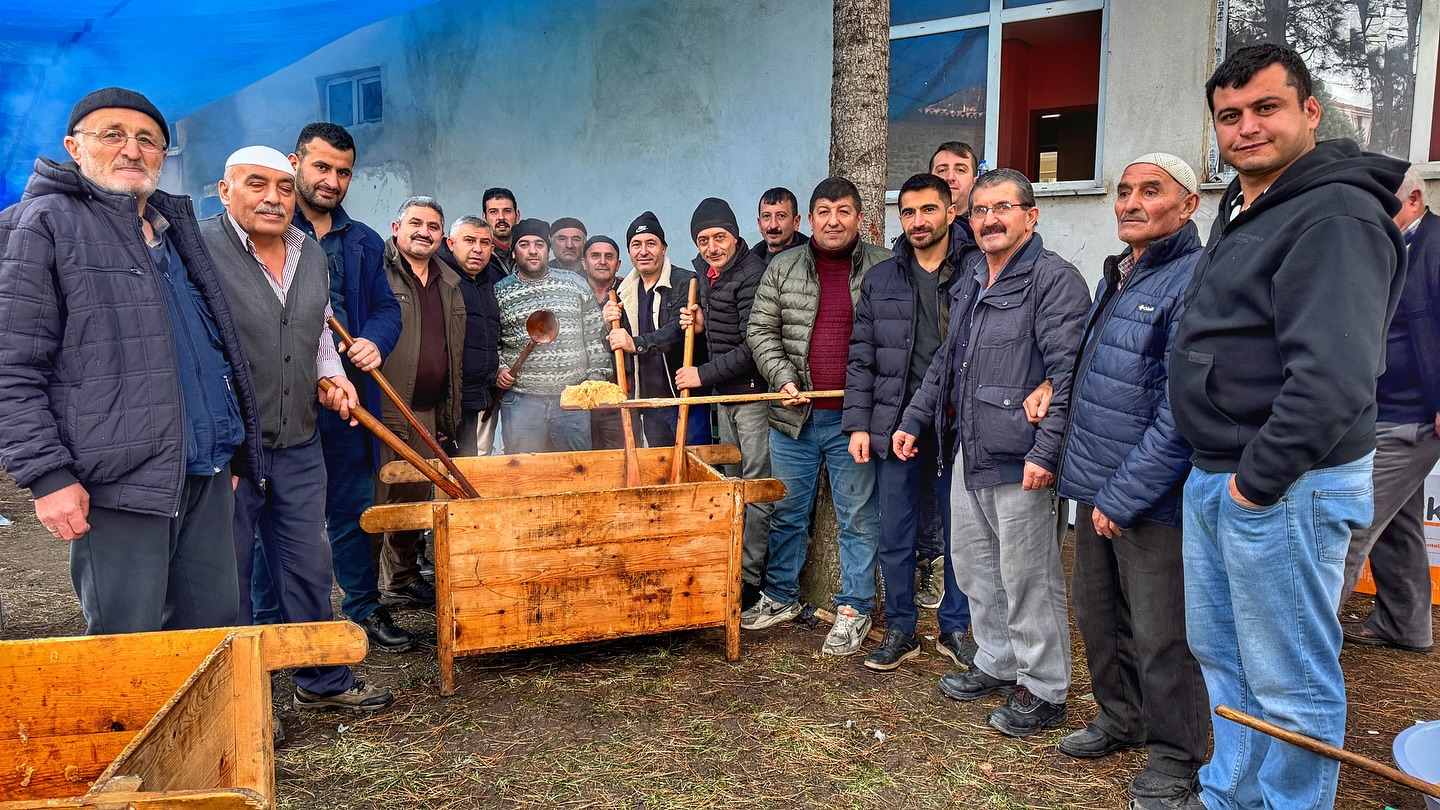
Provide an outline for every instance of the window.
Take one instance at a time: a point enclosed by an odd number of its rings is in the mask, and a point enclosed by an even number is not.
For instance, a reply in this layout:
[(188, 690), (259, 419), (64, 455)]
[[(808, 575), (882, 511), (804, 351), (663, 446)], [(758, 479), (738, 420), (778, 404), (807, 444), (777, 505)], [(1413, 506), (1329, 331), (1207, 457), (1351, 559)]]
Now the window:
[(319, 79), (324, 117), (326, 121), (348, 127), (356, 124), (378, 122), (383, 118), (383, 100), (379, 70), (375, 68), (367, 70)]
[(973, 146), (987, 165), (1021, 169), (1033, 182), (1096, 184), (1104, 108), (1100, 92), (1104, 71), (1105, 1), (1099, 0), (892, 0), (887, 187), (898, 188), (908, 176), (926, 169), (936, 144), (957, 139)]

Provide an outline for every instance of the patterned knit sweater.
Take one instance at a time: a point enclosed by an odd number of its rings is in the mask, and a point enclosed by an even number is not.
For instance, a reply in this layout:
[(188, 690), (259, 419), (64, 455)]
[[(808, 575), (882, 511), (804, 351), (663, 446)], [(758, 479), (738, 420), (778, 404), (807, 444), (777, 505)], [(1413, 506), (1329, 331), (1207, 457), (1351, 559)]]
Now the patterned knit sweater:
[(517, 393), (557, 397), (566, 386), (588, 380), (613, 380), (613, 360), (603, 340), (604, 331), (599, 307), (586, 282), (575, 273), (561, 269), (552, 269), (539, 281), (526, 281), (518, 272), (494, 284), (494, 291), (501, 313), (499, 351), (500, 365), (509, 369), (529, 340), (525, 326), (530, 314), (541, 309), (550, 309), (558, 319), (559, 333), (554, 343), (537, 346), (526, 361), (512, 389)]

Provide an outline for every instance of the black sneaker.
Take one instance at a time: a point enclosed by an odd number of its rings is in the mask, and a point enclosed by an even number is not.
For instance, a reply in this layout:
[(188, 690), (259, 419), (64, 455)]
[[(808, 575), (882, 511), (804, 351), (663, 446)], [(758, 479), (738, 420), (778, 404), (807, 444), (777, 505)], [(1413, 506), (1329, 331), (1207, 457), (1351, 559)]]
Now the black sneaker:
[(919, 655), (921, 651), (920, 642), (915, 634), (906, 634), (897, 629), (888, 629), (885, 634), (882, 644), (866, 656), (863, 663), (865, 667), (878, 671), (891, 671), (898, 668), (903, 662)]
[(937, 636), (936, 645), (937, 652), (947, 658), (956, 666), (962, 668), (969, 668), (974, 666), (974, 659), (979, 647), (968, 630), (963, 632), (958, 631), (942, 632)]
[(1199, 791), (1198, 781), (1193, 774), (1187, 777), (1179, 777), (1159, 772), (1147, 766), (1133, 777), (1127, 789), (1128, 795), (1134, 799), (1171, 799), (1179, 797), (1183, 798), (1187, 794)]
[(942, 676), (939, 682), (939, 689), (946, 697), (963, 701), (973, 701), (985, 696), (994, 694), (1009, 693), (1016, 685), (1016, 681), (997, 678), (988, 675), (976, 666), (964, 672), (952, 673)]
[(1045, 729), (1063, 726), (1069, 717), (1065, 703), (1051, 703), (1037, 697), (1024, 686), (1015, 686), (1005, 704), (991, 711), (987, 719), (991, 726), (1012, 737), (1027, 737)]
[(381, 596), (398, 603), (407, 603), (422, 606), (434, 606), (436, 598), (435, 588), (422, 578), (418, 578), (395, 591), (382, 591)]
[(930, 609), (937, 609), (943, 600), (945, 587), (944, 570), (944, 557), (938, 557), (931, 559), (918, 559), (916, 569), (917, 579), (913, 601), (919, 607)]
[(1197, 791), (1188, 790), (1180, 794), (1161, 798), (1151, 797), (1131, 798), (1129, 805), (1130, 810), (1207, 810)]
[(384, 607), (379, 607), (358, 624), (365, 632), (371, 646), (386, 652), (397, 653), (410, 652), (416, 645), (416, 641), (411, 634), (394, 624), (393, 619)]
[(1089, 724), (1085, 728), (1069, 733), (1056, 746), (1061, 752), (1075, 758), (1099, 758), (1121, 750), (1138, 747), (1141, 743), (1128, 741), (1114, 737), (1094, 724)]
[(295, 689), (294, 704), (297, 709), (341, 709), (357, 712), (378, 712), (388, 707), (394, 700), (393, 694), (389, 691), (357, 679), (349, 690), (333, 695), (319, 695), (299, 687)]

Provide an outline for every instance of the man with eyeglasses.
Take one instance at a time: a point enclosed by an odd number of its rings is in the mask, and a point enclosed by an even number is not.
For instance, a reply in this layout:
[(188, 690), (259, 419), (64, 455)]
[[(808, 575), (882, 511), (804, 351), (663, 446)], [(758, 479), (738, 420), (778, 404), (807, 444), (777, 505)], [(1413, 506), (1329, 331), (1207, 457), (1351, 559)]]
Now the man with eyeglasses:
[[(989, 713), (989, 724), (1007, 735), (1021, 737), (1064, 724), (1071, 667), (1068, 615), (1059, 544), (1067, 512), (1053, 490), (1066, 421), (1073, 369), (1090, 297), (1085, 281), (1075, 267), (1045, 247), (1035, 229), (1039, 216), (1031, 183), (1017, 170), (999, 169), (978, 177), (971, 192), (971, 222), (980, 252), (968, 255), (952, 289), (949, 332), (893, 437), (893, 452), (904, 461), (918, 453), (918, 438), (930, 424), (942, 442), (941, 459), (953, 459), (951, 552), (956, 584), (970, 599), (973, 635), (978, 647), (971, 669), (942, 677), (939, 690), (948, 697), (969, 702), (995, 693), (1007, 696), (1006, 703)], [(1023, 406), (1026, 395), (1047, 379), (1055, 391), (1047, 414), (1032, 425)]]
[(169, 131), (159, 110), (139, 92), (112, 86), (86, 95), (73, 108), (63, 144), (74, 161), (61, 164), (39, 157), (22, 201), (0, 213), (0, 351), (0, 464), (34, 495), (37, 518), (53, 536), (70, 543), (70, 573), (91, 634), (107, 634), (234, 625), (239, 611), (236, 557), (231, 535), (236, 474), (261, 487), (258, 406), (237, 325), (201, 239), (190, 199), (157, 191)]

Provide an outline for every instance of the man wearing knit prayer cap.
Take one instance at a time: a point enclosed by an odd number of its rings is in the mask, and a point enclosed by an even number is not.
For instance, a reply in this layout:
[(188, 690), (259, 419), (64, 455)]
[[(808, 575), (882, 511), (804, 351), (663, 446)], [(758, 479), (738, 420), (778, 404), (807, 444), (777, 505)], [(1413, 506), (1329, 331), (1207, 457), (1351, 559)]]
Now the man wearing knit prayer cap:
[(552, 222), (549, 242), (553, 257), (551, 266), (565, 269), (583, 276), (581, 262), (584, 248), (588, 235), (586, 227), (582, 221), (573, 217), (562, 217)]
[[(242, 623), (254, 621), (251, 588), (255, 563), (264, 565), (273, 584), (283, 623), (333, 620), (330, 596), (333, 583), (330, 548), (324, 534), (326, 483), (324, 459), (317, 428), (317, 406), (322, 404), (347, 418), (358, 397), (348, 379), (326, 320), (331, 316), (328, 260), (321, 246), (293, 224), (296, 199), (294, 170), (285, 154), (267, 146), (249, 146), (230, 155), (217, 191), (226, 211), (202, 222), (199, 231), (213, 260), (235, 318), (259, 404), (262, 483), (244, 481), (236, 484), (233, 527)], [(294, 704), (298, 707), (378, 711), (392, 703), (392, 693), (356, 680), (348, 666), (296, 668)], [(332, 386), (328, 392), (316, 387), (327, 381)]]

